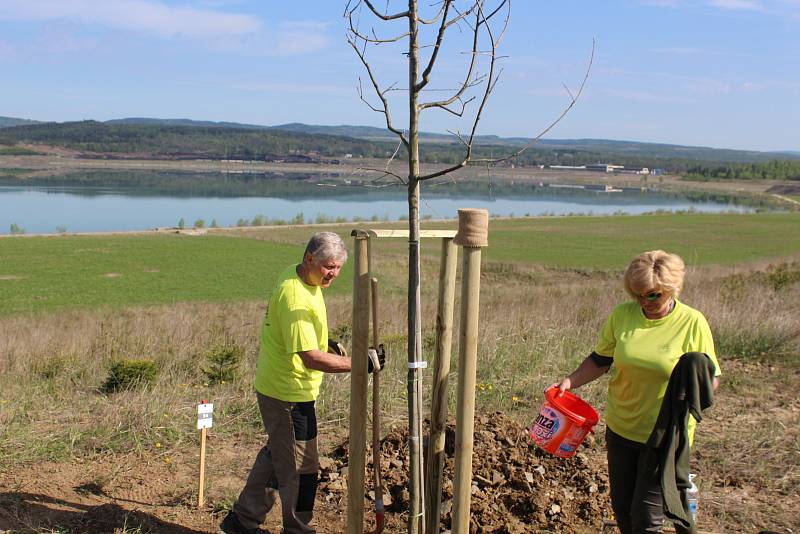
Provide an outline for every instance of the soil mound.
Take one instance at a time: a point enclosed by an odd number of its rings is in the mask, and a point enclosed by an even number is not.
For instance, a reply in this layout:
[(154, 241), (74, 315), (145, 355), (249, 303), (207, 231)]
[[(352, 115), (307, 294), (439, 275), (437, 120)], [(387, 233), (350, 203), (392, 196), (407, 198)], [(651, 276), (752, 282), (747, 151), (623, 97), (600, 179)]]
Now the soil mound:
[[(471, 512), (471, 532), (511, 534), (551, 532), (568, 533), (598, 532), (610, 509), (607, 474), (602, 452), (598, 450), (590, 435), (573, 458), (559, 459), (537, 448), (523, 427), (501, 413), (478, 416), (475, 423)], [(407, 520), (409, 494), (408, 489), (408, 431), (396, 429), (389, 432), (381, 442), (381, 469), (388, 515), (402, 515), (403, 522)], [(347, 442), (334, 451), (331, 458), (323, 459), (320, 492), (328, 500), (346, 500), (344, 477), (347, 465)], [(446, 440), (446, 455), (442, 490), (441, 527), (445, 532), (451, 529), (455, 443), (455, 425), (448, 425)], [(371, 482), (372, 463), (368, 460), (368, 478)], [(368, 498), (375, 499), (370, 482)], [(369, 450), (366, 458), (371, 460), (372, 456)]]

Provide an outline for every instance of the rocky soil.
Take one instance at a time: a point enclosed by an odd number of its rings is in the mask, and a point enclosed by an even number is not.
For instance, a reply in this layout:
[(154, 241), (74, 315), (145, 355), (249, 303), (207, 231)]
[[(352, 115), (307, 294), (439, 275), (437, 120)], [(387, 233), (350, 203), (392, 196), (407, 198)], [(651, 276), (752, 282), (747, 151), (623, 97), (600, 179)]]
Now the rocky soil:
[[(471, 532), (510, 534), (553, 532), (597, 532), (610, 512), (606, 467), (591, 437), (575, 457), (568, 459), (557, 458), (536, 447), (522, 426), (500, 413), (478, 416), (476, 421), (471, 496)], [(393, 430), (381, 442), (381, 468), (384, 484), (384, 493), (388, 493), (387, 514), (407, 518), (409, 493), (407, 487), (407, 430)], [(332, 457), (323, 463), (321, 494), (330, 499), (346, 501), (343, 471), (346, 471), (347, 449), (346, 444), (333, 451)], [(441, 529), (447, 532), (451, 528), (452, 516), (455, 439), (455, 426), (449, 425), (447, 434), (441, 521)], [(367, 497), (374, 498), (374, 491), (370, 485)], [(371, 478), (372, 462), (368, 460), (368, 470)], [(366, 458), (373, 458), (369, 450)]]

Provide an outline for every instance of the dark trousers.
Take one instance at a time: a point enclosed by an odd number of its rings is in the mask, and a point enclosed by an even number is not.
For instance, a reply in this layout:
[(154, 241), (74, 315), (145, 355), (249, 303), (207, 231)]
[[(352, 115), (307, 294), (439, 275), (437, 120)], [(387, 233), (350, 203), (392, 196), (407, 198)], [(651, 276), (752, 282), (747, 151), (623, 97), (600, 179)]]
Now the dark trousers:
[(318, 481), (319, 462), (317, 446), (317, 425), (314, 401), (304, 402), (285, 402), (257, 393), (258, 404), (268, 438), (267, 444), (259, 451), (246, 483), (233, 509), (244, 528), (256, 528), (261, 524), (272, 507), (277, 496), (280, 496), (284, 534), (315, 534), (315, 529), (310, 526)]
[[(629, 440), (607, 429), (606, 433), (607, 453), (612, 506), (620, 532), (627, 534), (662, 533), (664, 524), (663, 501), (657, 458), (652, 449), (643, 444)], [(676, 524), (676, 532), (680, 534), (690, 532)]]

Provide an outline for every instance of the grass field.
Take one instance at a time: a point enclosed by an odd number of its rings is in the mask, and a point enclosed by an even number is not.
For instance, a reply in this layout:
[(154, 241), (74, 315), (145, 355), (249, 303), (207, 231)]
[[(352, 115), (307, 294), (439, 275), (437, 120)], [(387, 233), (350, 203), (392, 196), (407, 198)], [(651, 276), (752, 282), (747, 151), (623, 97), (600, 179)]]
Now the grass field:
[[(0, 240), (0, 314), (61, 310), (68, 308), (89, 308), (199, 301), (227, 302), (241, 300), (263, 299), (267, 294), (275, 277), (287, 266), (300, 259), (305, 241), (301, 240), (295, 245), (213, 236), (137, 235), (133, 236), (75, 236), (8, 238)], [(334, 291), (348, 292), (351, 276), (346, 274)]]
[[(197, 301), (222, 302), (264, 299), (274, 278), (287, 265), (298, 260), (309, 234), (321, 227), (300, 227), (226, 231), (239, 239), (216, 235), (198, 236), (164, 235), (21, 237), (0, 239), (0, 315), (80, 308), (84, 309)], [(622, 269), (629, 259), (643, 250), (662, 248), (682, 255), (690, 267), (712, 264), (726, 265), (761, 259), (771, 259), (800, 251), (800, 214), (767, 213), (742, 215), (696, 214), (603, 217), (565, 217), (491, 220), (489, 248), (485, 252), (486, 261), (501, 264), (531, 264), (555, 268), (586, 271)], [(404, 239), (382, 240), (375, 246), (377, 262), (403, 263), (407, 245)], [(350, 292), (352, 282), (351, 261), (332, 290), (333, 294)], [(424, 242), (423, 253), (434, 264), (439, 252), (438, 243)], [(455, 228), (455, 222), (424, 224), (425, 228)], [(351, 226), (330, 227), (347, 238)], [(401, 289), (404, 276), (398, 273), (394, 288)]]
[[(262, 431), (252, 389), (260, 324), (270, 283), (282, 268), (298, 259), (308, 235), (321, 227), (228, 230), (202, 237), (176, 235), (12, 237), (0, 239), (0, 488), (29, 465), (58, 473), (62, 465), (93, 464), (100, 458), (114, 458), (113, 468), (96, 483), (112, 489), (137, 473), (117, 473), (124, 462), (159, 464), (169, 473), (178, 462), (194, 468), (196, 402), (209, 398), (216, 404), (211, 454), (224, 460), (214, 464), (208, 496), (214, 510), (224, 510), (235, 498)], [(605, 317), (625, 297), (620, 274), (633, 255), (657, 247), (683, 254), (689, 268), (682, 300), (707, 314), (724, 374), (717, 403), (699, 427), (692, 467), (701, 473), (704, 527), (716, 532), (797, 531), (800, 502), (800, 398), (800, 214), (670, 215), (492, 220), (483, 263), (476, 398), (478, 413), (500, 411), (529, 424), (544, 387), (572, 370), (592, 348)], [(381, 336), (390, 354), (380, 398), (384, 425), (403, 425), (407, 416), (405, 284), (405, 240), (381, 240), (373, 251), (381, 286)], [(326, 377), (318, 403), (320, 428), (331, 448), (347, 433), (350, 383), (347, 374)], [(423, 353), (432, 359), (439, 245), (433, 240), (423, 246)], [(158, 371), (154, 383), (113, 393), (102, 390), (111, 367), (121, 359), (152, 359)], [(351, 318), (351, 264), (327, 298), (330, 330), (346, 339)], [(207, 371), (211, 355), (232, 347), (241, 355), (233, 379), (213, 383)], [(580, 389), (581, 396), (600, 408), (605, 403), (604, 378)], [(165, 488), (191, 502), (193, 482), (167, 480)], [(422, 379), (426, 406), (429, 402), (431, 374)], [(23, 479), (18, 483), (29, 493), (46, 492)], [(455, 369), (450, 384), (450, 413), (454, 415)], [(455, 228), (455, 223), (429, 223), (423, 226)], [(351, 226), (329, 227), (346, 237)], [(458, 334), (453, 347), (453, 367), (457, 368)]]

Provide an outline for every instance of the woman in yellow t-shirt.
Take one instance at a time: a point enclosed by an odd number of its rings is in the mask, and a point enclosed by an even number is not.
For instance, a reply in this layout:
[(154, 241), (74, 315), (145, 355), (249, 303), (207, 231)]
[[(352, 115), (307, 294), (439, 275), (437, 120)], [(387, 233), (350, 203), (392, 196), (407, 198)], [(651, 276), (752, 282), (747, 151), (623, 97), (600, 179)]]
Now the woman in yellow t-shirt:
[[(574, 372), (556, 385), (563, 391), (580, 387), (610, 371), (607, 406), (604, 414), (607, 427), (606, 437), (612, 505), (620, 531), (624, 534), (647, 532), (661, 532), (664, 519), (662, 493), (658, 469), (646, 462), (647, 441), (654, 427), (672, 371), (683, 354), (690, 352), (704, 352), (716, 366), (716, 376), (720, 374), (711, 332), (704, 314), (677, 300), (683, 286), (685, 269), (683, 260), (677, 255), (657, 250), (643, 253), (633, 260), (624, 273), (624, 288), (633, 300), (618, 305), (605, 322), (594, 350)], [(695, 422), (690, 418), (688, 430), (691, 441)], [(714, 388), (719, 384), (715, 376)]]

